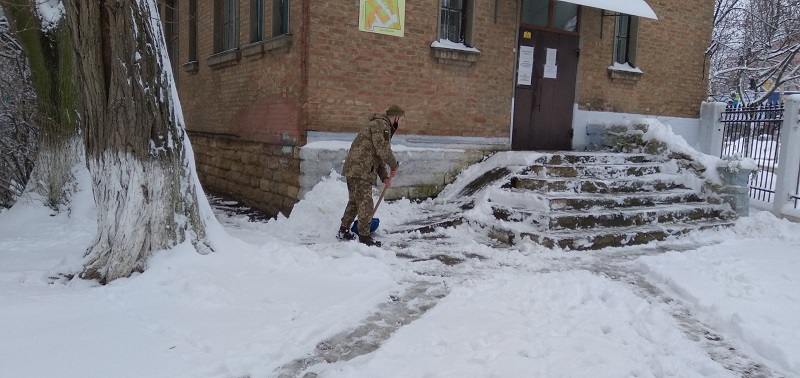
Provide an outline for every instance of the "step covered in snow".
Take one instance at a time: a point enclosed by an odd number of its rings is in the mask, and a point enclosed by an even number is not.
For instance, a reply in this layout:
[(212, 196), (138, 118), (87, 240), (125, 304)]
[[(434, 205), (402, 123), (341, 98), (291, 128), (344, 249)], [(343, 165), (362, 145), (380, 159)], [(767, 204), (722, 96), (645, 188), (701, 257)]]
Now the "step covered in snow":
[(635, 226), (716, 218), (725, 219), (733, 217), (733, 213), (727, 206), (702, 203), (696, 204), (677, 204), (621, 209), (605, 209), (597, 211), (570, 210), (566, 211), (533, 212), (496, 205), (492, 207), (495, 218), (502, 221), (523, 223), (534, 227), (539, 230), (586, 229), (590, 228)]
[(526, 239), (549, 248), (557, 247), (566, 250), (598, 250), (604, 248), (646, 244), (650, 242), (664, 240), (670, 237), (676, 237), (691, 232), (732, 226), (734, 221), (721, 221), (716, 219), (691, 222), (683, 222), (630, 227), (613, 227), (579, 231), (570, 230), (537, 232), (523, 232), (517, 233), (506, 229), (494, 227), (490, 230), (489, 235), (499, 241), (510, 245)]

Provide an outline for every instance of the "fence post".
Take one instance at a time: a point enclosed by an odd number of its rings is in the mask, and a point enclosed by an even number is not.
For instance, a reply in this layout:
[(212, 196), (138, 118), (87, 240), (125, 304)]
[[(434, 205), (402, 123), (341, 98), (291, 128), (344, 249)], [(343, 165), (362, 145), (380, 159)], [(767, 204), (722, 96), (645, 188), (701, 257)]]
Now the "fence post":
[(722, 114), (726, 108), (726, 104), (721, 102), (703, 102), (701, 105), (701, 114), (700, 125), (701, 129), (699, 135), (700, 136), (699, 147), (703, 153), (717, 157), (721, 156), (723, 140), (724, 125), (721, 121)]
[(800, 143), (800, 95), (792, 95), (786, 98), (784, 114), (780, 140), (780, 149), (778, 159), (778, 167), (776, 171), (776, 183), (773, 214), (779, 217), (784, 216), (784, 208), (790, 201), (790, 195), (794, 195), (799, 191), (797, 186), (800, 167), (800, 151), (797, 147)]

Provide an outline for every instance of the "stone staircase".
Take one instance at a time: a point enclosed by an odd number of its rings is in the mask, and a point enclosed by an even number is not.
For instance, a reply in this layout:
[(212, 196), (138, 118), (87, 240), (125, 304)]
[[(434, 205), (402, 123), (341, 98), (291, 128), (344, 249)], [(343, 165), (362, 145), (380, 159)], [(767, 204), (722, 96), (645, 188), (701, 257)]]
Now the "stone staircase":
[(614, 246), (642, 244), (697, 230), (731, 225), (738, 215), (718, 197), (704, 193), (701, 185), (695, 188), (700, 180), (676, 163), (658, 155), (597, 152), (593, 153), (565, 152), (545, 155), (517, 173), (503, 177), (502, 187), (486, 199), (496, 220), (482, 226), (489, 228), (491, 237), (511, 245), (527, 239), (551, 248), (556, 246), (569, 250), (591, 250)]

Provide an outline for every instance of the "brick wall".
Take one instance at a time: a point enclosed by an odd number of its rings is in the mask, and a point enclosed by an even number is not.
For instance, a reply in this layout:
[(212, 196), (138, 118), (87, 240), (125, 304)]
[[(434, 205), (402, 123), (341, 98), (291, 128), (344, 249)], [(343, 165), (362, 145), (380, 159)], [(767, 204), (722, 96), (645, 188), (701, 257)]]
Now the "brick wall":
[[(287, 48), (282, 48), (246, 56), (221, 68), (210, 67), (209, 62), (214, 54), (214, 28), (213, 1), (199, 0), (197, 12), (197, 57), (196, 72), (186, 71), (183, 65), (189, 61), (189, 1), (179, 1), (179, 52), (178, 87), (186, 123), (194, 149), (201, 182), (208, 191), (229, 195), (242, 202), (273, 215), (283, 211), (287, 215), (297, 198), (299, 163), (296, 153), (304, 138), (302, 106), (301, 53), (298, 43), (301, 20), (300, 1), (291, 1), (289, 33), (296, 33), (286, 39), (292, 44)], [(254, 49), (250, 42), (250, 1), (239, 0), (239, 43), (241, 52)], [(268, 44), (272, 36), (272, 0), (264, 0), (264, 36)]]
[(494, 1), (479, 0), (476, 4), (474, 23), (474, 46), (481, 51), (478, 62), (472, 67), (439, 64), (432, 55), (431, 43), (437, 39), (438, 1), (406, 1), (405, 36), (401, 38), (358, 31), (358, 0), (312, 1), (310, 7), (310, 29), (308, 128), (313, 130), (354, 132), (365, 123), (369, 114), (383, 111), (394, 102), (406, 109), (406, 119), (400, 134), (493, 137), (508, 137), (513, 83), (516, 7), (516, 0), (500, 0), (496, 24), (494, 20)]
[(704, 71), (704, 54), (711, 37), (714, 4), (712, 0), (647, 0), (660, 20), (640, 19), (636, 64), (643, 72), (638, 81), (610, 80), (607, 69), (612, 60), (615, 17), (604, 17), (601, 39), (601, 11), (594, 8), (582, 7), (581, 36), (577, 101), (581, 109), (652, 115), (660, 115), (682, 117), (699, 117), (699, 105), (707, 96), (707, 67)]

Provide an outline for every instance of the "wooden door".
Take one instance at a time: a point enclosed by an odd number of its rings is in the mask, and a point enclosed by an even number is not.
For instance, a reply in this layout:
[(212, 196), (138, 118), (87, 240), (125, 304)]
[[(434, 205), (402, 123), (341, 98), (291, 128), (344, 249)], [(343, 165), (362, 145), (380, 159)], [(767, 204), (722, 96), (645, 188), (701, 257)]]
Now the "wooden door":
[[(517, 76), (516, 80), (512, 145), (512, 150), (570, 150), (572, 142), (572, 122), (576, 83), (579, 46), (579, 36), (575, 35), (521, 27), (518, 48), (520, 58), (524, 57), (523, 51), (533, 49), (533, 63), (529, 81), (524, 78), (525, 74)], [(523, 65), (518, 64), (518, 69), (524, 70)]]

